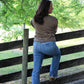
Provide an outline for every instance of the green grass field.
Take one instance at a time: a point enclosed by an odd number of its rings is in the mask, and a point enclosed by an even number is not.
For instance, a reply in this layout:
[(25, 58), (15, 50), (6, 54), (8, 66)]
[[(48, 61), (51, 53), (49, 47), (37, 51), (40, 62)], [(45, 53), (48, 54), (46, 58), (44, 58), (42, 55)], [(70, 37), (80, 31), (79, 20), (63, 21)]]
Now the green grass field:
[[(22, 69), (22, 65), (20, 63), (19, 65), (9, 66), (11, 67), (1, 68), (0, 71), (0, 75), (5, 74), (12, 73), (13, 72), (20, 71)], [(61, 62), (69, 60), (78, 58), (83, 57), (84, 57), (84, 52), (77, 52), (79, 53), (75, 53), (67, 55), (61, 56), (61, 61), (60, 59)], [(52, 63), (51, 62), (52, 58), (48, 58), (50, 59), (46, 59), (43, 61), (43, 65), (47, 65)], [(28, 63), (28, 68), (33, 68), (33, 62), (29, 62), (31, 63)], [(18, 67), (18, 68), (17, 69), (17, 67)]]
[[(23, 53), (22, 50), (18, 49), (14, 50), (11, 50), (0, 52), (0, 60), (11, 58), (15, 57), (22, 56)], [(75, 45), (83, 44), (84, 42), (84, 38), (79, 38), (77, 39), (67, 40), (58, 42), (56, 43), (60, 49), (61, 48)], [(12, 73), (13, 72), (20, 71), (22, 69), (22, 65), (20, 63), (19, 65), (9, 66), (11, 67), (1, 68), (0, 71), (0, 75), (5, 74)], [(80, 52), (76, 53), (65, 55), (61, 57), (61, 62), (64, 61), (78, 58), (83, 57), (84, 57), (84, 52)], [(52, 60), (50, 57), (49, 59), (45, 59), (43, 62), (43, 65), (47, 64), (51, 64), (51, 60)], [(28, 63), (28, 68), (33, 68), (33, 62), (29, 62), (31, 63)], [(33, 47), (31, 47), (33, 46), (29, 47), (29, 54), (32, 53)], [(17, 69), (17, 67), (18, 67), (18, 68)]]
[[(56, 42), (56, 44), (57, 44), (59, 48), (67, 47), (71, 46), (76, 45), (84, 44), (84, 37), (75, 39), (67, 40)], [(23, 51), (19, 49), (16, 49), (12, 50), (4, 51), (0, 52), (0, 60), (6, 59), (19, 56), (22, 56), (23, 52)], [(29, 49), (29, 54), (34, 52), (32, 52), (33, 49), (32, 48), (34, 47), (30, 46)]]
[[(72, 67), (67, 69), (59, 70), (59, 73), (57, 74), (62, 75), (66, 75), (78, 72), (83, 71), (84, 71), (84, 65), (79, 65), (81, 66)], [(0, 75), (11, 73), (19, 71), (22, 69), (22, 65), (20, 64), (21, 65), (9, 66), (11, 67), (1, 68), (0, 71)], [(74, 59), (84, 57), (84, 52), (77, 52), (79, 53), (75, 53), (61, 56), (61, 58), (60, 62), (61, 62)], [(48, 64), (46, 65), (51, 64), (51, 60), (53, 59), (50, 58), (48, 59), (43, 60), (43, 65), (45, 65)], [(4, 84), (21, 84), (21, 80), (18, 80), (14, 81), (6, 83)], [(41, 75), (41, 79), (39, 80), (43, 80), (48, 79), (48, 74), (50, 73), (46, 73), (46, 74)], [(28, 68), (33, 68), (33, 62), (29, 62), (31, 63), (28, 63)], [(31, 83), (31, 77), (30, 77), (26, 80), (28, 80), (28, 84)], [(17, 69), (17, 67), (18, 67), (18, 68)]]
[[(56, 42), (56, 44), (57, 44), (59, 48), (61, 48), (77, 45), (84, 44), (84, 37), (75, 39), (67, 40)], [(19, 49), (16, 49), (12, 50), (4, 51), (0, 52), (0, 60), (8, 59), (11, 58), (21, 56), (23, 55), (23, 51)], [(15, 72), (23, 70), (22, 69), (22, 64), (17, 64), (19, 65), (9, 66), (11, 67), (0, 68), (0, 75), (2, 75)], [(84, 51), (80, 52), (79, 52), (71, 54), (61, 56), (61, 58), (60, 62), (61, 62), (74, 59), (84, 57)], [(76, 67), (65, 70), (59, 71), (59, 75), (68, 74), (72, 72), (76, 72), (82, 70), (84, 70), (84, 65), (82, 65), (77, 67)], [(44, 59), (43, 62), (42, 66), (46, 65), (51, 64), (52, 58), (48, 58), (50, 59)], [(15, 81), (8, 83), (5, 84), (22, 84), (19, 82), (21, 82), (19, 79), (18, 81)], [(33, 68), (33, 62), (29, 62), (31, 63), (28, 63), (28, 69)], [(46, 74), (41, 76), (41, 80), (45, 78), (48, 79), (48, 73), (46, 73)], [(33, 48), (31, 45), (29, 48), (29, 54), (33, 53)], [(31, 78), (28, 78), (28, 83), (31, 82)]]

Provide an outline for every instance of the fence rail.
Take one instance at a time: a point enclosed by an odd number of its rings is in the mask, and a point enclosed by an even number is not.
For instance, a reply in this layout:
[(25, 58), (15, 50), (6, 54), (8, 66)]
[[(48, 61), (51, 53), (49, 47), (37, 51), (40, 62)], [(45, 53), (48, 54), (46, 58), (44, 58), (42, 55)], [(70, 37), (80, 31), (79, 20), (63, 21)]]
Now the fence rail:
[[(22, 56), (18, 56), (20, 57), (9, 58), (11, 59), (0, 60), (0, 68), (6, 67), (14, 65), (21, 64), (22, 62)], [(72, 53), (83, 51), (84, 51), (84, 44), (80, 44), (82, 45), (73, 46), (64, 48), (59, 49), (61, 50), (61, 55), (66, 55)], [(33, 60), (33, 54), (29, 54), (31, 55), (28, 55), (28, 62), (34, 61)], [(53, 56), (45, 56), (44, 59), (51, 58)]]
[[(71, 39), (75, 38), (84, 37), (84, 30), (81, 30), (72, 32), (64, 33), (63, 33), (55, 35), (56, 37), (56, 41), (59, 41)], [(4, 43), (0, 43), (0, 51), (9, 50), (23, 47), (23, 40), (20, 40), (11, 42)], [(30, 39), (29, 40), (29, 44), (27, 45), (32, 46), (33, 44), (33, 38), (32, 38)]]
[[(61, 77), (60, 77), (55, 81), (51, 82), (47, 81), (49, 80), (41, 82), (41, 84), (80, 84), (84, 84), (84, 81), (79, 81), (75, 83), (71, 83), (72, 81), (72, 80), (76, 81), (80, 79), (84, 78), (84, 74), (83, 76), (84, 72), (83, 70), (82, 72), (76, 73), (69, 75)], [(69, 83), (69, 82), (70, 82), (70, 83)]]
[[(84, 37), (84, 30), (81, 30), (72, 32), (57, 34), (56, 37), (57, 41), (62, 41), (75, 38)], [(82, 65), (84, 64), (84, 57), (82, 57), (80, 58), (71, 60), (62, 62), (60, 64), (59, 70), (75, 66)], [(2, 68), (15, 65), (23, 63), (22, 62), (22, 56), (18, 56), (18, 57), (11, 58), (2, 60), (0, 60), (0, 68)], [(2, 51), (14, 49), (23, 47), (22, 44), (23, 40), (18, 40), (20, 41), (15, 41), (11, 42), (3, 43), (0, 44), (0, 51)], [(62, 56), (65, 55), (78, 52), (83, 51), (84, 51), (84, 44), (80, 44), (82, 45), (78, 45), (62, 48), (61, 47), (61, 52)], [(0, 83), (7, 82), (9, 81), (21, 79), (21, 71), (17, 71), (19, 72), (10, 73), (10, 74), (1, 75), (0, 78)], [(46, 65), (48, 66), (42, 66), (41, 73), (41, 74), (49, 72), (50, 65)], [(33, 54), (29, 54), (28, 57), (28, 62), (32, 62), (33, 60)], [(30, 75), (31, 77), (32, 69), (28, 69), (27, 74), (28, 78)], [(33, 38), (29, 39), (29, 46), (32, 46), (33, 44)], [(51, 56), (45, 56), (45, 58), (43, 59), (51, 58)], [(47, 82), (43, 84), (48, 84)], [(80, 72), (83, 73), (84, 73), (84, 72)], [(59, 79), (61, 80), (60, 77)]]

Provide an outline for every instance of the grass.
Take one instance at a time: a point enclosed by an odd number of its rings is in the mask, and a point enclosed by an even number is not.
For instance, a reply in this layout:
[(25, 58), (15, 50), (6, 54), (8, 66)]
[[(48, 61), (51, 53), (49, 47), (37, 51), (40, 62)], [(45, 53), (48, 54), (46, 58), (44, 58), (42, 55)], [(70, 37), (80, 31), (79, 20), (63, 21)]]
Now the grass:
[[(60, 69), (58, 73), (60, 77), (61, 74), (62, 76), (72, 74), (73, 73), (77, 73), (78, 71), (81, 72), (79, 71), (84, 71), (84, 65), (80, 65), (80, 66), (73, 67), (61, 70)], [(0, 71), (0, 75), (5, 74), (16, 72), (16, 71), (20, 71), (22, 69), (22, 65), (20, 64), (21, 65), (10, 66), (12, 67), (1, 68)], [(77, 53), (70, 54), (66, 55), (63, 55), (61, 58), (61, 62), (73, 59), (80, 58), (80, 57), (84, 57), (84, 52), (79, 52)], [(45, 73), (47, 74), (42, 74), (41, 77), (40, 81), (41, 80), (46, 80), (44, 79), (48, 80), (48, 77), (49, 73)], [(49, 59), (45, 59), (43, 62), (43, 65), (50, 64), (51, 64), (51, 60), (52, 60), (50, 57)], [(9, 82), (5, 84), (21, 84), (21, 80), (16, 80), (18, 81), (13, 81), (9, 83)], [(29, 63), (28, 64), (28, 68), (33, 68), (33, 63), (31, 62)], [(31, 83), (31, 77), (29, 77), (28, 80), (28, 84)], [(18, 68), (17, 69), (17, 67), (18, 67)]]
[(84, 44), (84, 37), (80, 38), (79, 38), (67, 40), (57, 42), (57, 45), (61, 48), (69, 46), (77, 45)]
[[(0, 75), (11, 73), (16, 72), (22, 70), (22, 64), (17, 65), (12, 66), (8, 67), (2, 68), (0, 70)], [(84, 57), (84, 52), (77, 52), (79, 53), (75, 53), (61, 56), (61, 58), (60, 62), (61, 62), (74, 59)], [(48, 58), (50, 59), (44, 59), (43, 62), (43, 66), (46, 65), (51, 64), (52, 58)], [(28, 65), (28, 69), (31, 68), (33, 68), (33, 62), (29, 62)], [(18, 67), (18, 68), (17, 69), (17, 67)]]
[[(67, 40), (56, 42), (56, 44), (57, 44), (59, 48), (67, 47), (71, 46), (76, 45), (84, 44), (84, 37), (75, 39)], [(23, 55), (23, 51), (19, 49), (16, 49), (12, 50), (4, 51), (0, 52), (0, 60), (6, 59), (14, 57), (22, 56)], [(31, 47), (33, 46), (29, 47), (29, 54), (33, 53), (32, 49), (33, 50), (32, 48), (34, 47)]]
[(15, 52), (11, 50), (6, 51), (0, 52), (0, 60), (11, 58), (15, 57), (20, 56), (23, 54), (19, 52)]
[[(15, 57), (22, 56), (22, 50), (18, 50), (20, 51), (18, 52), (17, 48), (16, 50), (11, 50), (0, 52), (0, 60), (11, 58)], [(79, 38), (77, 39), (69, 40), (57, 42), (57, 44), (61, 49), (61, 47), (65, 47), (75, 45), (84, 43), (83, 42), (83, 40), (84, 38)], [(14, 72), (19, 71), (20, 71), (22, 67), (21, 66), (23, 65), (20, 64), (18, 65), (12, 66), (4, 68), (1, 68), (0, 71), (0, 75)], [(61, 61), (64, 61), (78, 58), (83, 57), (84, 57), (84, 52), (78, 52), (80, 53), (75, 53), (67, 55), (65, 55), (61, 57)], [(43, 62), (43, 65), (48, 64), (50, 64), (52, 59), (50, 57), (49, 59), (45, 59)], [(33, 64), (31, 61), (28, 65), (28, 68), (33, 68)], [(32, 53), (32, 48), (34, 47), (30, 47), (29, 49), (29, 53)], [(17, 67), (18, 67), (18, 68), (17, 69)]]
[[(59, 46), (57, 47), (64, 48), (62, 47), (67, 47), (71, 46), (76, 45), (84, 44), (84, 37), (75, 39), (67, 40), (57, 42), (55, 43)], [(22, 56), (23, 53), (22, 50), (16, 49), (15, 50), (11, 50), (5, 51), (0, 52), (0, 60), (11, 58), (15, 57)], [(22, 70), (22, 64), (18, 64), (20, 65), (9, 66), (11, 67), (0, 68), (0, 75), (2, 75), (15, 72)], [(71, 54), (65, 55), (62, 56), (60, 61), (62, 62), (65, 61), (74, 59), (84, 57), (84, 50), (83, 52), (79, 52)], [(48, 58), (50, 59), (44, 59), (43, 62), (43, 66), (46, 65), (51, 64), (51, 62), (52, 58)], [(81, 65), (81, 66), (73, 68), (70, 68), (70, 70), (74, 72), (74, 71), (79, 70), (80, 72), (80, 68), (82, 70), (84, 70), (83, 68), (84, 66)], [(59, 72), (59, 75), (65, 73), (63, 74), (68, 74), (69, 72), (69, 70), (64, 71), (66, 70), (61, 70), (63, 71)], [(29, 62), (31, 63), (28, 63), (28, 69), (31, 68), (33, 68), (33, 62)], [(29, 54), (33, 52), (32, 49), (34, 47), (30, 46), (32, 47), (29, 47)], [(19, 82), (17, 81), (15, 82), (14, 80), (14, 83), (12, 82), (9, 84), (20, 84), (20, 80)], [(43, 74), (41, 78), (45, 78), (48, 79), (48, 75), (47, 73), (45, 77)], [(29, 82), (32, 82), (30, 81), (32, 80), (28, 79)]]

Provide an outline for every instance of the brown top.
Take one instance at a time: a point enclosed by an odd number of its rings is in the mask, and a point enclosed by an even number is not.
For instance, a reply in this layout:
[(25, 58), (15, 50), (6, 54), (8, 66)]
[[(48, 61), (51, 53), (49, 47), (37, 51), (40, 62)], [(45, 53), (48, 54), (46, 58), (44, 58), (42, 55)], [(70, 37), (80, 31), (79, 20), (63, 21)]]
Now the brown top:
[(40, 42), (45, 42), (52, 41), (56, 41), (55, 38), (55, 34), (57, 30), (58, 21), (55, 17), (48, 15), (49, 16), (45, 16), (44, 19), (44, 23), (41, 25), (35, 22), (33, 18), (31, 22), (32, 25), (35, 29), (35, 36), (34, 40)]

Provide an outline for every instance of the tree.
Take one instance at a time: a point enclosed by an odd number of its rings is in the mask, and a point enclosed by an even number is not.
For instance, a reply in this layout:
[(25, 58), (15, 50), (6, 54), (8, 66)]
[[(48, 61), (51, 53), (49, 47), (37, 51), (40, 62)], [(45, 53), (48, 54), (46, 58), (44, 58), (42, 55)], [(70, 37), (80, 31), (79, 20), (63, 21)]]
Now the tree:
[(23, 31), (18, 27), (16, 27), (16, 29), (11, 26), (16, 25), (21, 25), (25, 23), (29, 25), (30, 25), (30, 21), (31, 17), (33, 17), (34, 12), (35, 14), (35, 10), (32, 9), (36, 9), (36, 4), (40, 1), (34, 0), (36, 1), (30, 0), (0, 0), (0, 10), (1, 8), (0, 13), (0, 22), (3, 26), (0, 27), (5, 30), (6, 30), (7, 34), (6, 35), (8, 36), (3, 36), (4, 38), (3, 39), (4, 41), (8, 41), (13, 39), (17, 39), (19, 35), (20, 36), (21, 35), (22, 37), (22, 33)]
[[(7, 30), (5, 31), (12, 31), (12, 28), (10, 28), (14, 25), (19, 25), (17, 24), (21, 25), (25, 23), (31, 27), (30, 25), (30, 21), (34, 15), (38, 5), (39, 1), (42, 1), (40, 0), (0, 0), (0, 23), (4, 26), (0, 28)], [(52, 0), (53, 4), (53, 8), (54, 8), (52, 15), (56, 17), (57, 17), (57, 18), (59, 22), (59, 27), (62, 28), (68, 27), (69, 28), (80, 28), (84, 27), (84, 5), (83, 1), (81, 4), (80, 0), (68, 0), (70, 1), (66, 0)], [(17, 33), (18, 36), (18, 32), (15, 30)]]
[(74, 28), (78, 28), (83, 26), (84, 25), (80, 25), (80, 24), (82, 20), (81, 20), (84, 16), (84, 15), (83, 15), (79, 17), (80, 14), (83, 10), (84, 12), (83, 8), (84, 10), (84, 4), (80, 4), (79, 0), (72, 0), (66, 1), (68, 0), (61, 0), (57, 1), (53, 0), (55, 1), (54, 4), (54, 14), (53, 15), (57, 17), (59, 21), (59, 25), (62, 29), (63, 27)]
[(0, 16), (1, 20), (0, 18), (0, 23), (3, 24), (3, 28), (8, 29), (10, 29), (10, 25), (11, 26), (15, 24), (21, 24), (25, 23), (29, 24), (30, 22), (30, 20), (35, 11), (33, 10), (35, 7), (36, 1), (38, 0), (32, 1), (34, 0), (0, 0), (2, 4), (2, 8), (1, 6), (2, 10), (0, 10)]
[[(10, 25), (11, 26), (15, 24), (21, 24), (25, 23), (29, 25), (30, 25), (30, 21), (33, 16), (34, 16), (37, 6), (36, 4), (39, 3), (40, 0), (0, 0), (2, 4), (1, 10), (2, 9), (1, 11), (0, 9), (0, 16), (1, 20), (0, 18), (0, 23), (3, 24), (3, 28), (8, 29), (10, 29)], [(80, 22), (82, 22), (78, 20), (84, 16), (78, 17), (78, 15), (83, 11), (84, 7), (84, 4), (80, 4), (80, 0), (68, 0), (70, 1), (64, 0), (57, 0), (59, 1), (55, 0), (51, 0), (53, 1), (54, 10), (52, 15), (56, 16), (58, 18), (59, 22), (59, 26), (62, 27), (67, 27), (72, 28), (76, 27), (76, 28), (80, 26)]]

